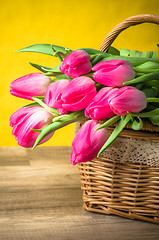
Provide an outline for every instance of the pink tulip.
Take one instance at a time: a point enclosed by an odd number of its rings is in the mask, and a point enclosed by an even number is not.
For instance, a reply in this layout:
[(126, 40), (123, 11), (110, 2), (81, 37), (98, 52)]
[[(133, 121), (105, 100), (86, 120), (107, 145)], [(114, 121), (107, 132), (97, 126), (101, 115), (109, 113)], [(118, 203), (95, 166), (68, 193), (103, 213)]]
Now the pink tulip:
[(46, 90), (51, 81), (50, 77), (44, 75), (40, 73), (32, 73), (27, 75), (26, 75), (15, 80), (10, 84), (10, 93), (15, 96), (18, 97), (31, 100), (33, 96), (44, 96)]
[(83, 76), (75, 78), (74, 79), (70, 81), (70, 82), (66, 87), (63, 92), (61, 98), (63, 102), (62, 106), (69, 111), (77, 111), (85, 108), (90, 102), (96, 94), (96, 90), (95, 83), (91, 78)]
[(78, 163), (90, 161), (97, 157), (98, 152), (107, 140), (109, 136), (109, 134), (106, 128), (104, 128), (96, 131), (94, 130), (102, 124), (98, 124), (96, 121), (92, 120), (88, 120), (88, 121), (84, 123), (84, 124), (76, 135), (72, 143), (72, 147), (71, 160), (72, 165), (76, 165)]
[(110, 87), (118, 87), (123, 86), (123, 83), (127, 81), (132, 80), (135, 76), (135, 72), (132, 67), (130, 63), (127, 61), (119, 59), (114, 59), (116, 60), (104, 61), (96, 64), (92, 69), (92, 70), (96, 72), (93, 75), (93, 79), (94, 77), (95, 81), (103, 85)]
[(51, 83), (48, 87), (45, 94), (45, 98), (44, 100), (47, 106), (51, 107), (52, 108), (56, 108), (61, 115), (64, 114), (65, 114), (69, 111), (65, 109), (62, 106), (63, 100), (62, 102), (61, 96), (65, 88), (69, 83), (71, 81), (64, 79), (62, 79), (56, 82)]
[(77, 77), (81, 75), (86, 74), (90, 72), (92, 67), (90, 60), (90, 55), (86, 52), (83, 50), (75, 50), (67, 56), (65, 58), (63, 61), (62, 65), (60, 67), (61, 72), (65, 74), (65, 75), (70, 77), (73, 78)]
[[(10, 126), (13, 127), (12, 133), (17, 141), (19, 145), (28, 148), (34, 147), (33, 146), (39, 134), (39, 132), (35, 132), (30, 128), (35, 129), (39, 129), (43, 128), (52, 122), (53, 117), (54, 116), (45, 109), (39, 106), (34, 106), (32, 107), (23, 107), (19, 109), (11, 115), (10, 120)], [(41, 144), (45, 142), (50, 139), (53, 135), (53, 133), (51, 133), (45, 137), (40, 143)]]
[(141, 91), (135, 88), (130, 86), (126, 86), (119, 89), (109, 95), (109, 99), (108, 102), (111, 108), (115, 114), (122, 116), (126, 115), (128, 112), (135, 113), (139, 112), (145, 108), (146, 108), (147, 104), (147, 99), (144, 93)]
[(92, 119), (97, 120), (103, 120), (107, 118), (113, 117), (115, 114), (110, 107), (108, 102), (109, 96), (112, 92), (116, 91), (116, 89), (114, 89), (111, 87), (104, 87), (106, 88), (102, 88), (92, 100), (88, 106), (86, 107), (85, 112), (85, 116)]

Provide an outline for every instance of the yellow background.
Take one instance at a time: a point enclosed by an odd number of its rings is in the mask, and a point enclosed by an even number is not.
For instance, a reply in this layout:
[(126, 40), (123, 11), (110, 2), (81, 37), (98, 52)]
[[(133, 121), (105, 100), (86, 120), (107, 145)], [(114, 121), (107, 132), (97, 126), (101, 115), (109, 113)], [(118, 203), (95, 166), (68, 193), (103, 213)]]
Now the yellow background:
[[(50, 43), (75, 49), (85, 47), (99, 49), (101, 43), (106, 34), (117, 24), (126, 18), (134, 15), (147, 13), (154, 14), (159, 14), (159, 0), (135, 0), (131, 1), (125, 0), (83, 0), (77, 1), (67, 0), (62, 0), (56, 1), (52, 0), (16, 0), (12, 1), (6, 0), (0, 2), (0, 30), (1, 34), (0, 41), (1, 77), (0, 84), (0, 146), (16, 146), (17, 144), (11, 133), (12, 129), (9, 125), (9, 118), (12, 113), (22, 106), (29, 102), (28, 101), (14, 97), (9, 94), (9, 84), (15, 79), (32, 72), (37, 72), (28, 63), (28, 61), (50, 67), (56, 66), (58, 62), (55, 58), (46, 55), (34, 53), (14, 53), (14, 51), (27, 46), (39, 43)], [(122, 33), (113, 44), (116, 48), (123, 48), (134, 49), (142, 51), (153, 50), (157, 50), (156, 43), (159, 43), (159, 26), (152, 24), (143, 24), (131, 28)], [(70, 145), (73, 139), (74, 131), (74, 124), (57, 131), (53, 138), (43, 145)]]

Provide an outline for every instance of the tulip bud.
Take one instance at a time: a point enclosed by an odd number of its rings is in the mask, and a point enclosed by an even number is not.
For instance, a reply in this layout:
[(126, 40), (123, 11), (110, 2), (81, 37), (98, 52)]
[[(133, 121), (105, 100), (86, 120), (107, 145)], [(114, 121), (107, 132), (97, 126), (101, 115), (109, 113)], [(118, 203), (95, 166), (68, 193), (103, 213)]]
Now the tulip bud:
[(65, 74), (65, 75), (70, 77), (73, 78), (77, 77), (81, 75), (86, 74), (90, 72), (92, 67), (90, 60), (90, 55), (86, 52), (83, 50), (75, 50), (67, 56), (65, 58), (63, 61), (62, 65), (60, 67), (61, 72)]
[(71, 161), (72, 165), (76, 165), (78, 163), (90, 161), (97, 157), (98, 152), (107, 140), (109, 136), (109, 134), (106, 128), (105, 128), (95, 131), (95, 129), (101, 125), (96, 122), (97, 121), (91, 120), (86, 121), (74, 138), (73, 143), (72, 141), (72, 146)]
[(63, 100), (62, 102), (61, 96), (65, 88), (69, 83), (70, 81), (66, 79), (62, 79), (56, 82), (51, 83), (48, 87), (46, 91), (44, 100), (47, 106), (51, 107), (52, 108), (56, 108), (61, 115), (64, 114), (65, 114), (69, 111), (65, 109), (62, 106)]
[[(12, 133), (17, 141), (19, 145), (24, 147), (29, 148), (33, 147), (37, 137), (38, 137), (39, 133), (32, 130), (33, 129), (39, 129), (43, 128), (52, 122), (53, 117), (54, 116), (45, 109), (39, 106), (35, 106), (33, 107), (23, 107), (19, 109), (11, 115), (10, 120), (10, 126), (14, 128), (13, 129)], [(51, 133), (45, 137), (40, 143), (41, 144), (45, 142), (50, 139), (53, 135), (53, 133)]]
[(115, 59), (115, 60), (104, 61), (99, 63), (95, 65), (92, 69), (92, 70), (96, 72), (93, 75), (93, 79), (94, 77), (95, 81), (103, 85), (110, 87), (119, 87), (123, 86), (123, 83), (133, 79), (135, 76), (135, 72), (132, 67), (130, 63), (127, 61), (119, 59)]
[(115, 114), (122, 116), (126, 115), (128, 112), (133, 113), (137, 113), (146, 108), (147, 104), (147, 99), (144, 93), (141, 91), (135, 88), (130, 86), (125, 86), (127, 87), (123, 87), (111, 93), (109, 96), (108, 102), (111, 108)]
[(40, 73), (32, 73), (27, 75), (26, 75), (15, 80), (10, 84), (10, 93), (15, 96), (18, 97), (31, 100), (33, 96), (44, 96), (46, 90), (51, 81), (50, 77), (44, 75)]
[(104, 119), (113, 117), (115, 114), (110, 107), (108, 102), (109, 96), (112, 92), (116, 91), (116, 89), (114, 89), (111, 87), (105, 87), (100, 90), (92, 100), (88, 106), (86, 107), (85, 112), (84, 111), (86, 117), (96, 120), (104, 120)]
[(63, 102), (62, 107), (68, 110), (69, 111), (77, 111), (85, 108), (90, 102), (96, 94), (95, 82), (90, 78), (88, 77), (82, 76), (80, 77), (74, 78), (74, 79), (70, 81), (70, 82), (65, 88), (62, 94), (61, 98)]

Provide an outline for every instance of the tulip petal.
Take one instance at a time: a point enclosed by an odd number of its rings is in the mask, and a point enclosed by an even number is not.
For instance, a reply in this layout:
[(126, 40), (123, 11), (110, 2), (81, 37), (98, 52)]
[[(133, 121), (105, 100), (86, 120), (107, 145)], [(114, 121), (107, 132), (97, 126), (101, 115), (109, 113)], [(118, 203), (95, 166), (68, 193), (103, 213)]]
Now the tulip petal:
[(96, 72), (93, 75), (93, 79), (94, 77), (95, 81), (103, 85), (111, 87), (118, 87), (122, 86), (124, 82), (132, 80), (135, 76), (135, 72), (132, 67), (130, 63), (127, 61), (119, 59), (115, 59), (117, 60), (104, 61), (99, 63), (95, 65), (92, 69), (92, 70)]
[[(35, 132), (31, 129), (40, 129), (46, 126), (52, 121), (53, 115), (50, 113), (45, 109), (39, 106), (36, 106), (32, 107), (25, 107), (21, 108), (11, 115), (10, 120), (10, 124), (13, 128), (12, 134), (14, 135), (19, 145), (28, 148), (33, 147), (34, 144), (39, 134), (39, 132)], [(48, 140), (53, 134), (52, 132), (52, 135), (47, 136), (41, 143), (42, 143)]]
[(95, 82), (90, 78), (88, 77), (80, 76), (82, 77), (75, 78), (72, 80), (70, 82), (66, 87), (63, 92), (61, 98), (63, 102), (62, 107), (63, 107), (69, 111), (77, 111), (83, 109), (89, 104), (92, 99), (96, 94)]
[(32, 100), (32, 97), (35, 96), (43, 96), (48, 86), (51, 82), (51, 79), (47, 76), (44, 75), (40, 73), (33, 73), (26, 75), (15, 80), (10, 84), (10, 93), (15, 96), (18, 97), (27, 99)]
[(75, 50), (67, 56), (65, 58), (63, 61), (62, 65), (60, 67), (61, 72), (64, 73), (65, 73), (65, 75), (73, 78), (77, 77), (81, 75), (86, 74), (91, 71), (92, 66), (90, 61), (90, 57), (88, 53), (83, 50)]
[(60, 114), (65, 114), (69, 111), (66, 109), (64, 109), (63, 105), (62, 107), (63, 102), (61, 98), (63, 92), (66, 87), (69, 83), (70, 81), (66, 79), (62, 79), (56, 82), (51, 83), (47, 89), (45, 95), (44, 101), (46, 104), (48, 106), (52, 108), (56, 108)]
[(119, 89), (110, 95), (108, 101), (111, 108), (115, 114), (122, 116), (126, 115), (129, 112), (135, 113), (139, 112), (145, 108), (146, 108), (147, 104), (147, 99), (144, 93), (141, 91), (133, 87), (128, 86)]
[(76, 135), (72, 143), (72, 147), (71, 160), (72, 165), (75, 165), (80, 162), (85, 162), (90, 161), (96, 157), (99, 150), (105, 142), (108, 139), (109, 135), (106, 129), (102, 129), (97, 131), (95, 131), (96, 128), (100, 126), (100, 124), (97, 124), (97, 122), (93, 120), (87, 120), (89, 121), (85, 122), (79, 131)]
[(103, 120), (107, 118), (113, 117), (115, 115), (111, 108), (110, 107), (108, 102), (109, 96), (112, 92), (116, 91), (115, 87), (114, 89), (110, 87), (104, 87), (106, 88), (102, 88), (91, 101), (89, 105), (86, 107), (85, 112), (84, 111), (86, 117), (96, 120)]
[(109, 68), (107, 69), (111, 68), (114, 68), (114, 66), (125, 64), (129, 64), (129, 65), (131, 64), (127, 61), (120, 59), (113, 59), (115, 60), (104, 61), (97, 63), (92, 69), (93, 71), (97, 71), (104, 68)]

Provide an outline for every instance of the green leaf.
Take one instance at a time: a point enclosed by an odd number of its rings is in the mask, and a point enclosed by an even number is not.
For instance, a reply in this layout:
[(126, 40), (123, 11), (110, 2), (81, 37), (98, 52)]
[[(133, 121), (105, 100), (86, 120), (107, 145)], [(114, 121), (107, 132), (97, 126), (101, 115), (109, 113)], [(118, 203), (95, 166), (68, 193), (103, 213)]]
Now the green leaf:
[(136, 73), (152, 73), (159, 72), (159, 64), (154, 62), (149, 62), (149, 61), (144, 63), (140, 65), (137, 65), (139, 66), (133, 68)]
[(107, 52), (110, 54), (115, 55), (120, 55), (120, 51), (114, 47), (110, 46)]
[(117, 59), (121, 59), (129, 61), (134, 67), (139, 65), (148, 61), (153, 61), (151, 62), (159, 63), (159, 59), (154, 58), (150, 58), (140, 57), (142, 58), (137, 57), (123, 56), (115, 55), (108, 53), (103, 52), (95, 49), (87, 48), (80, 48), (81, 50), (85, 50), (88, 54), (92, 55), (101, 54), (103, 57), (104, 58), (99, 61), (107, 61)]
[(100, 61), (103, 57), (103, 55), (101, 54), (97, 55), (91, 55), (94, 57), (91, 61), (92, 66), (93, 66), (99, 62), (100, 62)]
[(108, 127), (117, 122), (121, 117), (122, 116), (117, 115), (113, 117), (108, 120), (101, 125), (97, 128), (95, 129), (97, 130)]
[(153, 116), (149, 118), (149, 121), (154, 125), (155, 125), (159, 126), (159, 114), (154, 116)]
[(66, 79), (71, 80), (73, 78), (68, 77), (64, 74), (60, 74), (62, 75), (57, 75), (53, 80), (53, 82), (55, 82), (61, 79)]
[[(57, 49), (55, 49), (53, 44), (51, 44), (51, 47), (54, 53), (54, 56), (59, 58), (60, 63), (62, 63), (63, 60), (66, 56), (63, 52), (59, 51), (61, 52), (57, 51), (55, 50)], [(65, 47), (65, 49), (66, 49), (66, 48)], [(68, 53), (67, 52), (67, 54), (68, 54)]]
[(157, 59), (158, 55), (158, 51), (153, 51), (143, 52), (135, 50), (121, 49), (120, 50), (120, 56), (127, 56), (131, 57), (146, 58), (153, 58)]
[(136, 68), (135, 66), (134, 69), (136, 72), (144, 73), (147, 73), (152, 72), (159, 71), (159, 64), (154, 62), (149, 61), (144, 63), (140, 65), (139, 64)]
[(159, 115), (159, 108), (157, 108), (153, 110), (148, 112), (136, 113), (137, 114), (133, 113), (135, 114), (131, 113), (132, 117), (133, 116), (144, 118), (148, 118), (156, 115)]
[(128, 85), (133, 84), (141, 83), (152, 80), (159, 80), (159, 72), (157, 73), (153, 73), (145, 74), (139, 77), (135, 78), (134, 79), (124, 83), (124, 84)]
[(59, 120), (61, 121), (56, 121), (50, 124), (44, 128), (42, 130), (38, 136), (33, 147), (33, 149), (41, 142), (44, 137), (53, 132), (61, 128), (74, 122), (75, 122), (87, 119), (82, 112), (76, 113), (75, 112), (71, 114), (66, 116), (61, 119)]
[(60, 115), (57, 110), (57, 109), (49, 107), (44, 103), (43, 99), (41, 99), (37, 97), (33, 97), (31, 98), (39, 104), (39, 105), (43, 107), (55, 116), (59, 116)]
[(151, 58), (138, 58), (126, 56), (121, 56), (113, 55), (109, 56), (108, 54), (108, 56), (102, 59), (101, 61), (107, 61), (116, 59), (120, 59), (128, 61), (131, 63), (133, 67), (135, 67), (148, 61), (153, 61), (151, 62), (159, 63), (159, 59)]
[(133, 130), (141, 130), (143, 126), (143, 122), (141, 118), (137, 117), (139, 118), (135, 119), (134, 120), (129, 122), (129, 124)]
[(144, 85), (157, 88), (158, 90), (159, 88), (159, 81), (157, 80), (152, 80), (145, 82)]
[(136, 89), (141, 90), (144, 85), (143, 83), (139, 83), (133, 87), (138, 88)]
[(74, 50), (66, 48), (65, 49), (68, 54), (69, 54), (73, 52)]
[(98, 158), (99, 156), (99, 155), (109, 147), (115, 140), (126, 125), (131, 119), (131, 116), (129, 115), (127, 115), (123, 117), (122, 118), (119, 122), (117, 126), (116, 126), (114, 130), (106, 142), (100, 150), (98, 154)]
[(95, 49), (89, 48), (81, 48), (76, 50), (82, 50), (86, 51), (89, 55), (97, 55), (95, 54), (100, 55), (98, 54), (103, 55), (103, 57), (107, 57), (112, 55)]
[(61, 73), (60, 68), (59, 70), (59, 66), (62, 64), (60, 64), (54, 68), (44, 66), (36, 64), (29, 62), (30, 65), (44, 73), (50, 72), (57, 73)]
[(36, 45), (32, 45), (21, 49), (16, 51), (16, 53), (23, 52), (32, 52), (41, 53), (49, 55), (54, 56), (54, 52), (52, 48), (52, 45), (53, 47), (57, 52), (61, 52), (65, 54), (68, 54), (68, 52), (67, 52), (65, 47), (57, 46), (58, 45), (46, 44), (34, 44)]
[(83, 50), (87, 52), (88, 54), (92, 55), (99, 54), (103, 54), (103, 56), (120, 55), (118, 54), (120, 54), (119, 50), (118, 50), (114, 47), (110, 46), (107, 52), (102, 52), (102, 51), (90, 48), (81, 48), (78, 50)]
[(141, 92), (145, 92), (143, 93), (145, 94), (147, 98), (153, 98), (157, 97), (158, 92), (156, 88), (145, 88), (141, 90), (143, 91)]
[(23, 106), (23, 107), (27, 107), (38, 106), (39, 104), (38, 103), (34, 101), (34, 102), (28, 104)]

